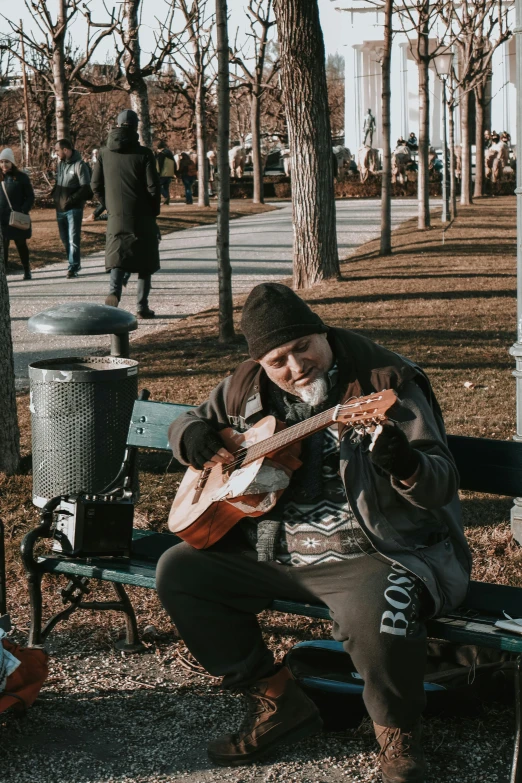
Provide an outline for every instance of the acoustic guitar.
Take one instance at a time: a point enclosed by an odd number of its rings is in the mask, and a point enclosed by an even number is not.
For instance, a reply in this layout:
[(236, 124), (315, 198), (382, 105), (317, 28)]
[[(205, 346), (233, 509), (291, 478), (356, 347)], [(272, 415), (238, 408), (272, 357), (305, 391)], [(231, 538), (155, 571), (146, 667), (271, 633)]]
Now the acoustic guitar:
[(273, 508), (290, 482), (291, 474), (302, 464), (298, 457), (301, 440), (336, 423), (351, 427), (360, 427), (370, 431), (385, 420), (389, 411), (397, 401), (397, 394), (393, 389), (352, 399), (287, 428), (273, 416), (266, 416), (244, 433), (239, 433), (229, 427), (219, 432), (225, 447), (233, 456), (232, 462), (198, 470), (189, 466), (181, 483), (170, 511), (168, 523), (169, 529), (197, 549), (208, 548), (218, 541), (242, 518), (262, 516)]

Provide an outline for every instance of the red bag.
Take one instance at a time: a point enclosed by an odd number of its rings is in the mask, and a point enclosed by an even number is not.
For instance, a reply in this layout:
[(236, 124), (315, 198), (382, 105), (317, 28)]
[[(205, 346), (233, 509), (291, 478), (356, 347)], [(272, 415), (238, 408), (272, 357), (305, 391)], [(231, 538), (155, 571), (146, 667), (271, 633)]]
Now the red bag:
[(24, 648), (7, 640), (3, 639), (0, 643), (10, 653), (22, 663), (7, 678), (4, 691), (0, 691), (0, 713), (5, 711), (11, 707), (17, 712), (23, 712), (35, 701), (48, 674), (48, 655), (44, 650), (35, 648)]

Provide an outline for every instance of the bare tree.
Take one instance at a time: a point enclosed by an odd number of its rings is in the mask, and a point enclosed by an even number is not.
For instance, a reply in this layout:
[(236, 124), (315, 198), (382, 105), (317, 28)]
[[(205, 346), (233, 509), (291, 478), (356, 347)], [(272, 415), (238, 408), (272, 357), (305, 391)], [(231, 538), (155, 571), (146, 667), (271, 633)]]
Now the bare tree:
[(139, 120), (138, 131), (142, 144), (148, 147), (152, 147), (152, 138), (149, 105), (147, 87), (141, 64), (141, 49), (139, 37), (139, 31), (140, 21), (139, 16), (141, 0), (124, 0), (122, 7), (123, 11), (122, 22), (119, 31), (123, 47), (122, 62), (124, 67), (126, 90), (130, 98), (131, 108), (137, 113)]
[(392, 28), (393, 0), (385, 0), (384, 41), (384, 48), (381, 65), (382, 71), (382, 125), (383, 163), (381, 197), (381, 222), (380, 255), (391, 255), (391, 173), (392, 164), (391, 157), (391, 89), (390, 74), (391, 64), (392, 42), (393, 35)]
[(127, 93), (132, 108), (139, 117), (138, 129), (141, 141), (145, 146), (152, 147), (152, 136), (147, 78), (161, 73), (169, 58), (177, 48), (179, 41), (179, 34), (173, 30), (176, 0), (166, 0), (165, 5), (166, 10), (164, 18), (155, 18), (155, 46), (146, 64), (142, 65), (142, 56), (139, 32), (143, 7), (142, 0), (122, 0), (120, 16), (113, 21), (112, 30), (118, 37), (119, 43), (115, 40), (114, 78), (109, 81), (96, 82), (84, 72), (85, 65), (73, 71), (72, 75), (88, 92), (97, 93), (118, 90)]
[(0, 471), (9, 474), (15, 473), (18, 467), (20, 458), (20, 439), (17, 415), (14, 368), (9, 299), (9, 294), (4, 264), (0, 262), (0, 382), (2, 390), (2, 404), (0, 408)]
[(455, 219), (457, 215), (457, 199), (456, 176), (455, 143), (455, 109), (457, 101), (454, 70), (453, 67), (446, 81), (449, 135), (450, 187), (450, 216), (451, 220)]
[(218, 268), (219, 292), (219, 341), (224, 342), (230, 341), (234, 336), (233, 307), (229, 237), (230, 201), (230, 173), (228, 161), (230, 113), (229, 108), (229, 53), (227, 0), (216, 0), (216, 18), (218, 77), (218, 132), (217, 155), (218, 198), (217, 213), (217, 236), (216, 245)]
[(195, 121), (198, 170), (198, 205), (209, 206), (206, 125), (206, 107), (207, 93), (214, 80), (214, 76), (209, 76), (209, 64), (214, 54), (212, 36), (214, 21), (214, 15), (207, 12), (207, 0), (178, 0), (180, 10), (185, 22), (184, 34), (180, 38), (175, 58), (171, 58), (175, 67), (184, 77), (173, 87), (182, 93), (187, 101), (193, 108)]
[[(117, 21), (113, 16), (106, 22), (93, 22), (88, 6), (80, 7), (79, 0), (58, 0), (55, 20), (52, 15), (46, 0), (24, 0), (25, 5), (32, 17), (38, 33), (28, 32), (11, 20), (7, 20), (14, 35), (13, 39), (3, 45), (16, 55), (29, 68), (34, 67), (34, 60), (23, 58), (18, 46), (19, 40), (23, 41), (28, 50), (38, 53), (49, 66), (42, 72), (42, 76), (53, 93), (55, 102), (56, 133), (58, 138), (70, 138), (70, 85), (89, 62), (101, 41), (115, 30)], [(67, 35), (71, 23), (80, 12), (84, 16), (87, 29), (86, 47), (84, 53), (71, 68), (67, 56)]]
[[(457, 63), (454, 77), (458, 92), (461, 120), (461, 204), (468, 205), (472, 202), (471, 183), (471, 139), (469, 119), (470, 94), (477, 87), (483, 100), (482, 86), (484, 87), (491, 68), (491, 63), (494, 51), (512, 35), (506, 24), (508, 5), (501, 0), (463, 0), (457, 4), (451, 3), (444, 5), (440, 12), (446, 24), (451, 25), (457, 54)], [(482, 193), (482, 179), (481, 175), (483, 163), (483, 120), (479, 140), (477, 131), (477, 159), (479, 174), (480, 195)], [(479, 121), (481, 107), (479, 107)]]
[(7, 146), (12, 142), (15, 125), (15, 121), (21, 110), (22, 102), (22, 97), (20, 88), (16, 88), (12, 82), (15, 75), (14, 62), (16, 58), (9, 51), (0, 48), (0, 145)]
[[(431, 61), (449, 48), (452, 37), (451, 24), (440, 12), (447, 0), (412, 0), (402, 4), (397, 10), (401, 25), (409, 40), (411, 53), (417, 65), (418, 71), (419, 101), (419, 139), (418, 162), (418, 229), (430, 228), (429, 189), (429, 149), (430, 145), (429, 130), (430, 97), (429, 86), (429, 71)], [(432, 35), (438, 32), (438, 38), (434, 46)]]
[(330, 120), (333, 138), (341, 138), (345, 123), (345, 79), (344, 75), (345, 71), (345, 61), (342, 55), (336, 53), (327, 55), (326, 66), (326, 75), (328, 91), (328, 99), (330, 116)]
[(281, 81), (288, 128), (292, 165), (292, 195), (294, 238), (294, 286), (298, 289), (310, 287), (324, 279), (338, 277), (340, 273), (337, 242), (331, 134), (325, 67), (324, 41), (320, 24), (317, 0), (274, 0), (281, 54)]
[[(250, 123), (252, 150), (253, 172), (253, 203), (264, 203), (263, 184), (263, 168), (261, 150), (261, 103), (264, 92), (269, 87), (279, 68), (279, 60), (272, 60), (270, 69), (267, 74), (265, 67), (270, 28), (276, 24), (275, 19), (271, 19), (272, 5), (272, 0), (249, 0), (246, 10), (251, 30), (249, 37), (253, 43), (253, 53), (251, 57), (243, 56), (240, 50), (235, 52), (231, 58), (231, 62), (239, 66), (242, 75), (235, 76), (247, 89), (250, 106)], [(247, 66), (248, 59), (252, 61), (252, 68)]]

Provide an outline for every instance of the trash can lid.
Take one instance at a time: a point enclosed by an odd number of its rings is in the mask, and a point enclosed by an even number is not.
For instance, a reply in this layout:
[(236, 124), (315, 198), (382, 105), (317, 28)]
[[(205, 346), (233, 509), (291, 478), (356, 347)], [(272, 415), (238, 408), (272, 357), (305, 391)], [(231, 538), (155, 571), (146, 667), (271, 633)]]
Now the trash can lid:
[(110, 306), (85, 302), (71, 302), (52, 307), (29, 318), (28, 323), (29, 331), (35, 333), (73, 335), (121, 334), (137, 329), (138, 324), (135, 316), (127, 311)]

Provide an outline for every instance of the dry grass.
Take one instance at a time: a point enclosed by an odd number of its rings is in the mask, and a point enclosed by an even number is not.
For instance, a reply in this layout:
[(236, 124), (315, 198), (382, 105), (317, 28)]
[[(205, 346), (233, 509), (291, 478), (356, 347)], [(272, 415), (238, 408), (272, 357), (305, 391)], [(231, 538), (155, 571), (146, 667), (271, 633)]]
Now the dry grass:
[[(511, 375), (514, 364), (507, 351), (515, 339), (516, 309), (516, 209), (514, 197), (484, 201), (462, 211), (454, 225), (446, 231), (444, 245), (441, 225), (436, 219), (432, 231), (418, 232), (411, 221), (394, 233), (394, 255), (386, 259), (377, 257), (377, 243), (367, 243), (342, 266), (342, 281), (327, 282), (305, 293), (305, 297), (327, 323), (352, 328), (417, 361), (428, 371), (444, 412), (449, 433), (505, 439), (513, 436), (515, 417), (515, 384)], [(202, 402), (214, 385), (246, 356), (244, 340), (240, 336), (230, 345), (220, 345), (216, 339), (217, 313), (211, 310), (175, 323), (159, 337), (157, 333), (133, 344), (133, 355), (140, 360), (140, 386), (150, 389), (154, 400), (190, 403)], [(474, 578), (508, 584), (522, 585), (521, 551), (508, 532), (511, 499), (463, 493), (463, 507), (467, 532), (475, 555)], [(10, 610), (24, 626), (27, 621), (27, 597), (17, 550), (21, 536), (38, 518), (31, 504), (30, 447), (28, 399), (19, 397), (25, 473), (2, 481), (0, 492), (0, 516), (6, 526)], [(181, 476), (165, 454), (146, 454), (141, 457), (142, 496), (138, 510), (140, 525), (164, 530), (168, 509)], [(266, 632), (285, 649), (293, 639), (322, 631), (323, 624), (273, 614), (267, 618)], [(152, 621), (164, 634), (171, 631), (154, 594), (136, 589), (133, 596), (141, 625)], [(84, 639), (92, 635), (91, 626), (79, 617), (70, 621), (67, 627)], [(105, 617), (98, 622), (98, 635), (109, 645), (111, 620)], [(47, 593), (48, 610), (56, 600)], [(463, 387), (467, 380), (474, 384), (473, 390)], [(239, 320), (240, 301), (234, 310)]]

